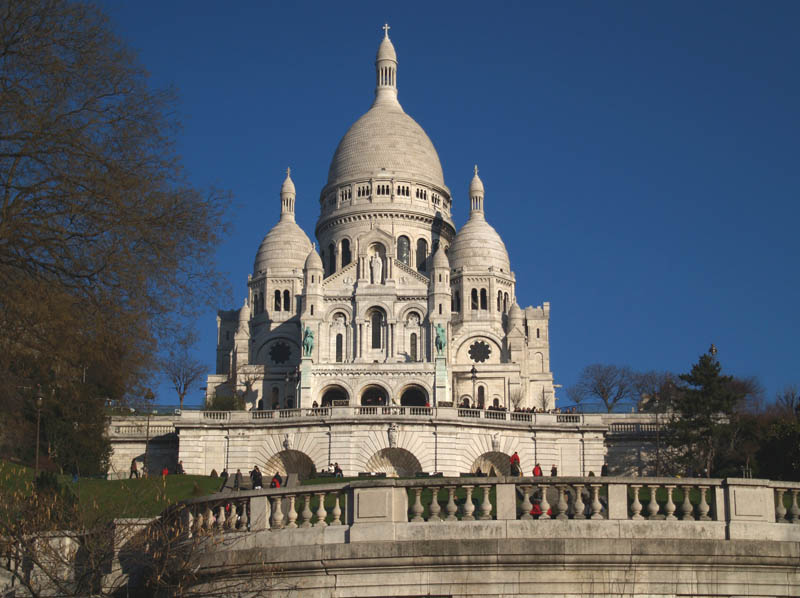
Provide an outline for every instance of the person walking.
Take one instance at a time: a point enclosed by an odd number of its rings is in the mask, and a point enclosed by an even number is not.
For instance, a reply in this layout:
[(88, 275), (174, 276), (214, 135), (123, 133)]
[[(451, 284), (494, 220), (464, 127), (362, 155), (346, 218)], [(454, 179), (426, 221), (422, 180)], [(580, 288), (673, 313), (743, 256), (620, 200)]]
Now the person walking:
[(243, 477), (240, 469), (237, 469), (236, 473), (234, 477), (234, 490), (240, 490), (242, 486)]
[(282, 483), (282, 479), (278, 472), (276, 472), (272, 479), (270, 484), (270, 488), (280, 488)]
[(557, 467), (554, 463), (551, 468), (551, 474), (550, 472), (551, 477), (557, 477), (558, 475)]

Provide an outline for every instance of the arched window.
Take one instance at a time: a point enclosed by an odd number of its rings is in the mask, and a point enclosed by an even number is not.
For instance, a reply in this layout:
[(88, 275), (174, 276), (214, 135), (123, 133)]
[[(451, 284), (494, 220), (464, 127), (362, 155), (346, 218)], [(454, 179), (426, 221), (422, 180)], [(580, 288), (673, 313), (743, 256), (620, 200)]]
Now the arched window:
[(284, 290), (283, 295), (283, 310), (286, 311), (291, 311), (291, 306), (290, 295), (289, 290)]
[(343, 360), (343, 335), (338, 333), (336, 337), (335, 354), (335, 359), (337, 363), (341, 363)]
[(371, 316), (371, 347), (374, 349), (381, 349), (383, 318), (382, 312), (375, 310)]
[(413, 332), (410, 336), (410, 343), (409, 352), (411, 361), (417, 362), (417, 334)]
[(508, 293), (505, 293), (504, 296), (503, 307), (503, 311), (508, 314), (509, 306), (509, 297)]
[(540, 330), (538, 327), (536, 330), (536, 338), (540, 338)]
[(498, 312), (502, 310), (502, 295), (503, 295), (502, 291), (498, 291), (497, 300), (497, 310)]
[(480, 306), (481, 310), (488, 310), (487, 291), (484, 287), (480, 292)]
[(335, 246), (331, 243), (328, 248), (329, 270), (329, 275), (335, 274), (336, 270), (336, 265)]
[(313, 316), (314, 314), (314, 304), (310, 305), (310, 315)]
[(460, 295), (459, 291), (455, 291), (453, 295), (453, 305), (452, 310), (455, 312), (460, 312), (461, 310), (461, 306)]
[(397, 254), (398, 260), (407, 265), (410, 265), (410, 242), (407, 236), (399, 236), (397, 243)]
[(478, 293), (477, 289), (472, 289), (471, 294), (471, 309), (474, 310), (478, 310), (479, 306), (478, 299)]
[(342, 268), (350, 263), (352, 258), (351, 256), (350, 243), (348, 239), (343, 239), (341, 242), (341, 252), (342, 260), (341, 258)]
[(485, 404), (485, 389), (483, 386), (479, 386), (478, 389), (478, 406), (479, 408), (483, 408)]
[(258, 315), (259, 299), (258, 293), (254, 293), (252, 299), (253, 313)]
[(281, 293), (279, 290), (275, 290), (274, 295), (274, 310), (276, 311), (280, 311), (281, 309)]
[(426, 239), (419, 239), (417, 242), (417, 269), (421, 272), (425, 272), (426, 270), (427, 251), (428, 245)]
[(263, 313), (265, 310), (265, 297), (263, 292), (259, 295), (260, 313)]

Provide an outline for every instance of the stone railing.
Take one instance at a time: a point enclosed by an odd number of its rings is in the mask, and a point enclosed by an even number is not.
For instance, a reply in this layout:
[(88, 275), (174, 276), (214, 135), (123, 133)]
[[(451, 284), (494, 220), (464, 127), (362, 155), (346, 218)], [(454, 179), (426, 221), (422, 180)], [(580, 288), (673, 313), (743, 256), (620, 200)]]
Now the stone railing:
[(172, 425), (150, 425), (149, 427), (145, 424), (138, 424), (134, 425), (114, 425), (110, 426), (109, 431), (111, 436), (132, 437), (147, 437), (145, 436), (155, 437), (170, 434), (175, 432), (175, 427)]
[(387, 531), (385, 525), (448, 524), (459, 525), (501, 522), (547, 527), (562, 522), (599, 526), (583, 531), (558, 528), (563, 534), (590, 533), (595, 537), (645, 537), (725, 539), (761, 539), (800, 541), (800, 483), (745, 479), (613, 478), (506, 477), (502, 478), (471, 477), (467, 478), (382, 479), (219, 494), (186, 501), (170, 512), (189, 535), (211, 530), (245, 533), (311, 527), (350, 526), (349, 539)]
[(183, 411), (176, 419), (177, 425), (210, 424), (236, 425), (257, 422), (264, 425), (275, 423), (301, 422), (305, 420), (334, 419), (388, 418), (430, 419), (467, 422), (484, 421), (491, 424), (505, 422), (512, 426), (529, 427), (533, 425), (562, 427), (566, 425), (588, 425), (603, 426), (602, 416), (598, 414), (565, 414), (514, 412), (487, 409), (483, 410), (454, 407), (392, 406), (340, 406), (256, 411)]

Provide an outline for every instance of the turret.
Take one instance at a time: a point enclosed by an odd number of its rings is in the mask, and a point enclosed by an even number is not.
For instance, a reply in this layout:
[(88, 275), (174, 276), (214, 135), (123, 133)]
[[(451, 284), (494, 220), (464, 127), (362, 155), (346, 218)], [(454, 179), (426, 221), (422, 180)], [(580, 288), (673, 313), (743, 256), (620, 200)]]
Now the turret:
[(323, 296), (321, 283), (323, 278), (323, 266), (321, 258), (313, 246), (306, 259), (304, 270), (304, 309), (303, 318), (319, 318), (321, 315), (321, 310), (323, 303)]
[(470, 184), (469, 190), (470, 200), (470, 217), (472, 217), (474, 212), (482, 216), (483, 214), (484, 186), (478, 175), (478, 166), (474, 165), (474, 175)]
[(291, 170), (287, 166), (286, 177), (282, 185), (280, 194), (281, 198), (281, 220), (289, 220), (294, 221), (295, 200), (296, 194), (295, 187), (290, 175)]

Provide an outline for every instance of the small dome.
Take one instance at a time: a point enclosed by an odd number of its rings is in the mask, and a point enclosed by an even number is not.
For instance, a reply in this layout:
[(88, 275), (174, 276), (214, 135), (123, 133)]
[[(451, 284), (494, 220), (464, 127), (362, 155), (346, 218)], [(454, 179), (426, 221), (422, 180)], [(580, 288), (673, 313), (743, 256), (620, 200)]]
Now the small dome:
[(477, 193), (484, 194), (484, 187), (482, 182), (478, 175), (478, 168), (475, 164), (474, 171), (474, 175), (470, 184), (469, 191), (470, 195)]
[(303, 230), (290, 218), (282, 216), (281, 220), (270, 230), (264, 238), (258, 250), (254, 264), (254, 274), (271, 269), (291, 270), (295, 269), (302, 270), (312, 246), (311, 242)]
[(397, 58), (394, 46), (388, 36), (387, 34), (380, 43), (376, 58), (377, 61), (384, 60), (391, 60), (397, 62)]
[(286, 178), (283, 183), (281, 189), (281, 194), (289, 193), (292, 194), (296, 194), (295, 187), (290, 175), (290, 170), (291, 169), (287, 168)]
[(509, 310), (509, 319), (512, 321), (523, 320), (524, 315), (522, 310), (519, 305), (515, 302)]
[(317, 252), (315, 247), (312, 247), (311, 251), (309, 252), (305, 262), (305, 269), (308, 270), (314, 269), (323, 270), (323, 264), (321, 258)]
[(432, 266), (434, 268), (443, 268), (449, 270), (450, 268), (450, 263), (447, 255), (444, 250), (442, 245), (440, 243), (439, 246), (433, 257)]
[(506, 273), (510, 273), (510, 262), (506, 248), (500, 236), (492, 226), (488, 224), (481, 212), (473, 212), (470, 218), (457, 234), (450, 248), (449, 255), (450, 266), (454, 269), (466, 268), (488, 270), (491, 266)]

